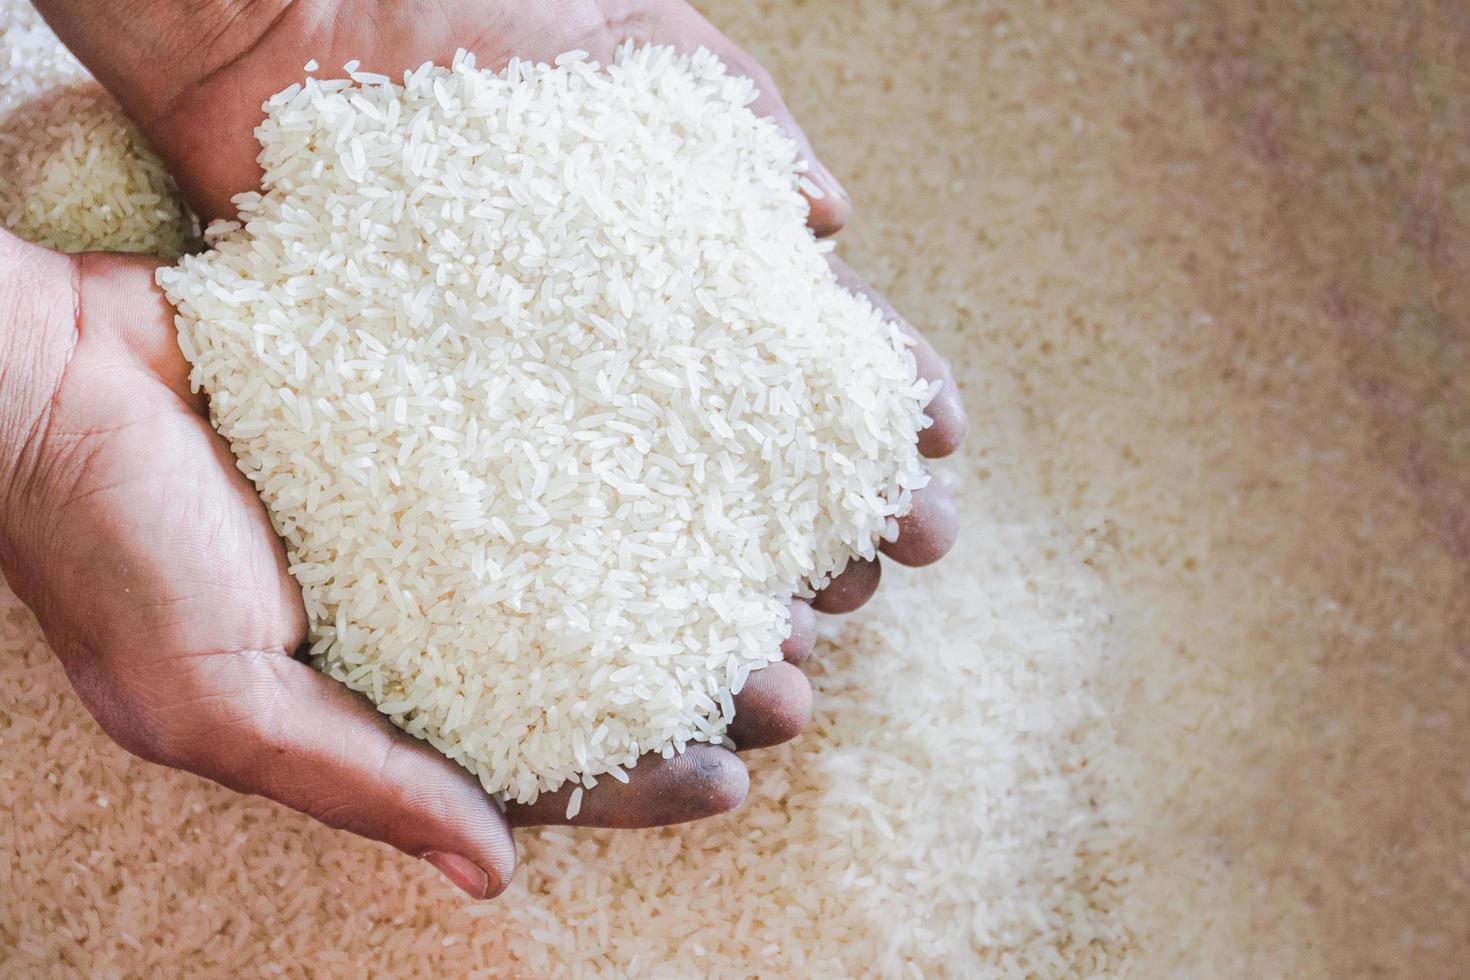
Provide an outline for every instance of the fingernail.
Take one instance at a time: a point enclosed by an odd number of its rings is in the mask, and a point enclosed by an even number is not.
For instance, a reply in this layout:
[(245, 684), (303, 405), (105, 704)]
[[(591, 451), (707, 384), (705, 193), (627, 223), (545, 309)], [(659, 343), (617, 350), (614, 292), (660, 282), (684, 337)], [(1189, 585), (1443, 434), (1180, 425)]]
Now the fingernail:
[(489, 878), (486, 872), (469, 859), (456, 854), (444, 852), (430, 852), (423, 855), (423, 859), (437, 869), (457, 887), (474, 899), (481, 900), (487, 897), (489, 887)]
[(851, 198), (845, 188), (824, 164), (817, 160), (814, 166), (818, 183), (828, 192), (840, 197), (847, 202), (851, 202)]
[(921, 452), (928, 456), (941, 456), (950, 454), (963, 443), (968, 432), (968, 416), (956, 385), (951, 379), (942, 388), (925, 411), (935, 424), (920, 434)]
[(934, 400), (933, 406), (937, 411), (950, 418), (960, 425), (966, 421), (966, 412), (956, 384), (948, 379)]

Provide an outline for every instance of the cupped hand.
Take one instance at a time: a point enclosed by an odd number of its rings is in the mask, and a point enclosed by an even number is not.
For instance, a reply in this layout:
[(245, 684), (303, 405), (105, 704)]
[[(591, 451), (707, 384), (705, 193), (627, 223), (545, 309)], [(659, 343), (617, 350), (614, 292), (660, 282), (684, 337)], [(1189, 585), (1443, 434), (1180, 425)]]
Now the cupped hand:
[[(36, 612), (80, 694), (109, 734), (135, 753), (284, 803), (319, 819), (427, 858), (473, 895), (494, 895), (515, 867), (508, 827), (564, 822), (567, 789), (501, 815), (468, 774), (426, 745), (398, 732), (364, 700), (293, 659), (307, 632), (299, 592), (285, 571), (285, 554), (258, 499), (207, 422), (206, 404), (187, 389), (187, 368), (174, 343), (170, 311), (152, 283), (153, 262), (114, 256), (28, 258), (45, 269), (53, 333), (72, 335), (65, 361), (35, 373), (55, 376), (55, 393), (20, 461), (0, 557), (13, 585)], [(851, 215), (846, 195), (818, 162), (762, 68), (683, 2), (456, 0), (143, 0), (104, 4), (83, 0), (41, 0), (41, 11), (148, 134), (201, 216), (230, 215), (232, 195), (259, 186), (254, 129), (266, 97), (299, 79), (309, 58), (330, 70), (352, 59), (386, 75), (472, 49), (483, 66), (499, 67), (513, 55), (541, 60), (578, 47), (605, 61), (622, 40), (709, 48), (762, 89), (756, 110), (772, 115), (798, 140), (824, 193), (811, 199), (811, 225), (818, 234), (836, 233)], [(718, 746), (696, 745), (675, 759), (645, 758), (625, 784), (606, 779), (585, 795), (576, 825), (638, 827), (685, 821), (729, 810), (743, 800), (748, 776), (738, 757)], [(754, 674), (739, 698), (730, 737), (743, 750), (794, 738), (808, 720), (812, 691), (796, 666), (810, 655), (815, 636), (812, 611), (850, 612), (871, 597), (881, 573), (877, 560), (854, 563), (809, 604), (796, 601), (784, 661)], [(883, 555), (908, 566), (928, 564), (945, 554), (957, 533), (954, 505), (940, 488), (923, 491)], [(944, 381), (919, 446), (927, 457), (947, 456), (963, 438), (966, 420), (948, 367), (920, 337), (915, 350), (923, 376)], [(890, 306), (841, 266), (838, 274), (896, 318)]]
[[(400, 732), (360, 696), (295, 659), (308, 629), (299, 590), (287, 572), (285, 552), (257, 496), (208, 420), (206, 402), (189, 390), (188, 369), (174, 339), (171, 310), (153, 283), (155, 261), (115, 255), (64, 256), (21, 243), (0, 231), (0, 267), (12, 269), (0, 297), (0, 565), (15, 592), (33, 609), (81, 698), (109, 735), (140, 757), (199, 774), (237, 790), (268, 796), (318, 819), (432, 860), (478, 897), (499, 892), (515, 866), (509, 826), (565, 821), (565, 792), (501, 813), (470, 774), (425, 744)], [(640, 827), (687, 821), (731, 809), (743, 799), (748, 775), (736, 755), (718, 746), (694, 745), (676, 759), (644, 758), (623, 784), (607, 778), (588, 794), (575, 823), (590, 826)], [(738, 737), (752, 746), (774, 744), (797, 734), (811, 705), (797, 669), (778, 662), (737, 696)], [(793, 660), (809, 653), (812, 635), (808, 613), (785, 646)]]

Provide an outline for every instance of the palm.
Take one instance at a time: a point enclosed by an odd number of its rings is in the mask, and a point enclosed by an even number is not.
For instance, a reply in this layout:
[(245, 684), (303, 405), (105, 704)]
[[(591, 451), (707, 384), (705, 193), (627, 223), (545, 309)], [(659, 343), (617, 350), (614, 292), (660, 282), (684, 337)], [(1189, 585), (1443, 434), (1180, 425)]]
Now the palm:
[[(187, 699), (192, 675), (207, 669), (206, 654), (239, 650), (292, 651), (305, 636), (300, 597), (286, 576), (282, 549), (258, 500), (205, 418), (201, 402), (189, 393), (187, 365), (177, 351), (167, 310), (151, 290), (151, 262), (95, 255), (86, 259), (82, 301), (106, 295), (100, 309), (85, 315), (74, 352), (56, 396), (45, 445), (46, 479), (35, 486), (47, 497), (34, 510), (43, 524), (26, 537), (41, 554), (27, 555), (21, 566), (88, 598), (86, 606), (36, 602), (52, 643), (89, 654), (70, 661), (101, 674), (92, 680), (141, 695), (166, 691)], [(41, 591), (24, 573), (16, 585), (24, 594)], [(168, 698), (153, 697), (150, 711), (165, 713)]]

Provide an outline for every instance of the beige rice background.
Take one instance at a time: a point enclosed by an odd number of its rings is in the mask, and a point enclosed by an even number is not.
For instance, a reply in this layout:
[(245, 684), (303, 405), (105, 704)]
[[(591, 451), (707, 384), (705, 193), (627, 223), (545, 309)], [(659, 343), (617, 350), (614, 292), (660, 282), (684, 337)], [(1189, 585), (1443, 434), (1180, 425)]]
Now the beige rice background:
[[(1103, 714), (1071, 719), (1053, 775), (1082, 818), (1106, 829), (1107, 849), (1050, 878), (1098, 934), (1039, 928), (1018, 941), (964, 936), (993, 974), (1249, 977), (1461, 976), (1470, 950), (1470, 220), (1470, 22), (1454, 2), (885, 2), (705, 3), (709, 15), (763, 58), (860, 208), (844, 249), (956, 361), (975, 425), (966, 457), (950, 468), (973, 520), (960, 557), (932, 573), (893, 575), (887, 601), (840, 633), (824, 655), (839, 664), (889, 656), (990, 656), (972, 607), (1002, 587), (1066, 585), (1032, 612), (1085, 635), (1089, 670), (1028, 687), (1060, 700), (1085, 684)], [(641, 961), (555, 951), (565, 922), (507, 926), (501, 907), (469, 908), (417, 864), (279, 810), (128, 759), (97, 733), (21, 614), (11, 611), (0, 643), (0, 975), (457, 974), (490, 962), (527, 977), (596, 969), (634, 974), (696, 972), (700, 951)], [(798, 750), (759, 756), (752, 805), (697, 839), (763, 859), (760, 831), (803, 817), (781, 767), (819, 766), (820, 756)], [(805, 961), (777, 937), (768, 951), (746, 943), (748, 973), (824, 975), (862, 969), (836, 960)], [(625, 845), (645, 850), (621, 870), (626, 888), (644, 888), (687, 833), (678, 830)], [(549, 894), (557, 882), (555, 834), (517, 886)], [(845, 699), (829, 680), (817, 725), (840, 729)], [(761, 906), (756, 920), (812, 911)], [(1071, 841), (1049, 828), (1037, 849)], [(592, 928), (579, 941), (618, 945)]]

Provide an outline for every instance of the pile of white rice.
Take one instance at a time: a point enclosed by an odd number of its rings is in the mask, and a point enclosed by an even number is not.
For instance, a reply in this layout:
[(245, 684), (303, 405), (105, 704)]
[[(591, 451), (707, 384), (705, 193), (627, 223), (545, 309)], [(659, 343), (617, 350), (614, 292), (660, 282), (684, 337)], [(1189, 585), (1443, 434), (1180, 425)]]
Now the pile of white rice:
[(808, 227), (795, 143), (748, 107), (757, 92), (709, 53), (624, 45), (605, 69), (574, 51), (551, 65), (514, 61), (501, 73), (476, 69), (472, 55), (405, 73), (401, 85), (368, 73), (295, 85), (269, 100), (260, 137), (264, 192), (239, 195), (240, 222), (218, 222), (207, 231), (212, 249), (158, 275), (179, 312), (180, 344), (224, 434), (288, 543), (292, 574), (302, 584), (317, 665), (476, 774), (489, 793), (523, 802), (571, 781), (625, 776), (642, 752), (672, 755), (691, 741), (721, 742), (748, 674), (780, 657), (792, 595), (823, 585), (855, 555), (870, 559), (927, 479), (915, 446), (932, 386), (918, 378), (903, 330), (839, 284)]

